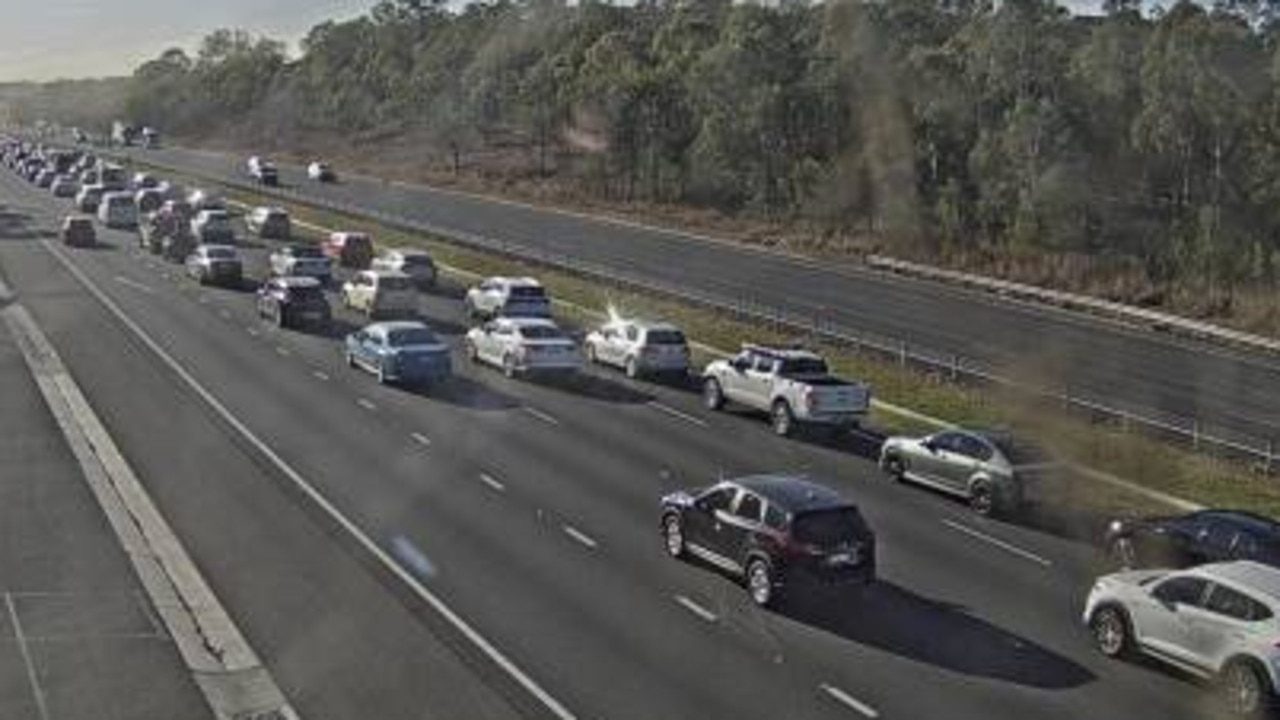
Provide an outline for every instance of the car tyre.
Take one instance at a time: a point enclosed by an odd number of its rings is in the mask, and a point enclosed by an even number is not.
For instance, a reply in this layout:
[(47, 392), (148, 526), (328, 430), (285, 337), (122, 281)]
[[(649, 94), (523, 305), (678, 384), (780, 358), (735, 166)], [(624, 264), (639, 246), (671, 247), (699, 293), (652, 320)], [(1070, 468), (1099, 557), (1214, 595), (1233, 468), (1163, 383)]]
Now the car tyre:
[(681, 520), (677, 514), (671, 513), (664, 518), (663, 527), (664, 545), (668, 555), (673, 558), (682, 558), (685, 553), (685, 544)]
[(355, 368), (357, 364), (354, 355), (348, 351), (345, 355), (347, 365), (351, 368)]
[(1095, 646), (1104, 656), (1115, 659), (1125, 658), (1131, 654), (1133, 643), (1131, 627), (1127, 614), (1119, 607), (1107, 605), (1097, 609), (1091, 618), (1089, 623)]
[(1219, 677), (1219, 688), (1226, 707), (1233, 716), (1243, 718), (1263, 718), (1272, 706), (1272, 690), (1266, 677), (1253, 663), (1245, 660), (1237, 660), (1228, 664)]
[(777, 400), (773, 405), (771, 413), (772, 426), (775, 434), (781, 437), (788, 437), (793, 433), (795, 423), (793, 413), (788, 403), (782, 400)]
[(890, 454), (885, 457), (883, 464), (883, 468), (885, 472), (889, 477), (898, 482), (904, 481), (906, 472), (906, 465), (902, 458), (896, 454)]
[(969, 493), (969, 506), (978, 515), (988, 517), (995, 514), (997, 502), (994, 489), (988, 481), (978, 480), (971, 485)]
[(753, 602), (759, 607), (766, 608), (774, 606), (777, 601), (777, 596), (772, 569), (765, 559), (757, 557), (748, 561), (746, 568), (746, 581), (748, 592)]
[(708, 378), (704, 381), (703, 392), (704, 404), (707, 409), (712, 410), (722, 410), (725, 404), (725, 400), (722, 389), (719, 382), (714, 378)]

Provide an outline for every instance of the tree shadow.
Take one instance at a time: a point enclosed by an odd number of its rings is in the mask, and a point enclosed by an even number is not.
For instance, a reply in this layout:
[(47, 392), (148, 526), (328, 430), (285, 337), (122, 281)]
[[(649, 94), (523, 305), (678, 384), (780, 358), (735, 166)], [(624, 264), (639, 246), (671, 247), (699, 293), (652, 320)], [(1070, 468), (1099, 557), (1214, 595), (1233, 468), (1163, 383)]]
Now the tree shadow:
[(781, 615), (856, 643), (956, 673), (1045, 690), (1066, 690), (1092, 682), (1097, 677), (1086, 668), (1030, 640), (1000, 628), (972, 614), (963, 606), (931, 599), (889, 582), (878, 582), (862, 590), (856, 602), (849, 603), (847, 593), (838, 602), (830, 593), (799, 594), (782, 608)]

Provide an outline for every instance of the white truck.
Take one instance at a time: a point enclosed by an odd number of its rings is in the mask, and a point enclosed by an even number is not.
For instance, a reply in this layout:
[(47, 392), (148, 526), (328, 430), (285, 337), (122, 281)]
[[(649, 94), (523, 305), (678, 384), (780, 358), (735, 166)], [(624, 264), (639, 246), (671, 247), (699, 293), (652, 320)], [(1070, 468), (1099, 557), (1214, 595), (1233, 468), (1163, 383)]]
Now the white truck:
[(800, 426), (824, 427), (833, 433), (843, 432), (858, 426), (869, 412), (871, 393), (869, 385), (842, 380), (831, 375), (826, 363), (820, 356), (802, 349), (744, 345), (742, 351), (731, 359), (713, 361), (703, 371), (703, 396), (707, 409), (718, 410), (731, 403), (768, 413), (775, 434), (789, 437)]

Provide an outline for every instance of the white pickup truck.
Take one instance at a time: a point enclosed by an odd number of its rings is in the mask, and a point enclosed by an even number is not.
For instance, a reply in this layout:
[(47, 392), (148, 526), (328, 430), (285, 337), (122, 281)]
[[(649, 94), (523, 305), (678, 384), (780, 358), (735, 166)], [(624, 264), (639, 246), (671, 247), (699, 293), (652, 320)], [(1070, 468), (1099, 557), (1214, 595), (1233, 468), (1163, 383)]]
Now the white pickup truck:
[(864, 420), (869, 410), (871, 394), (869, 386), (842, 380), (831, 375), (824, 360), (816, 354), (799, 349), (746, 345), (734, 358), (711, 362), (703, 371), (703, 394), (707, 409), (718, 410), (731, 403), (769, 413), (774, 431), (781, 436), (791, 436), (800, 425), (819, 426), (838, 432), (856, 427)]

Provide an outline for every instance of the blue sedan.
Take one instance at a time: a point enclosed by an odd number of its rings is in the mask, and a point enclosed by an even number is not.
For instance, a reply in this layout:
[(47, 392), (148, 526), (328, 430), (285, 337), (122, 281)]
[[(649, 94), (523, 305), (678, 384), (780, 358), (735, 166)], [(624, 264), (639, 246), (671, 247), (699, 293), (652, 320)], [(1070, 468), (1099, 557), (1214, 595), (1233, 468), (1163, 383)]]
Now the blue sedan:
[(379, 383), (432, 384), (448, 380), (452, 371), (449, 348), (426, 324), (416, 321), (376, 322), (348, 335), (345, 341), (345, 354), (349, 366), (363, 368), (376, 375)]

